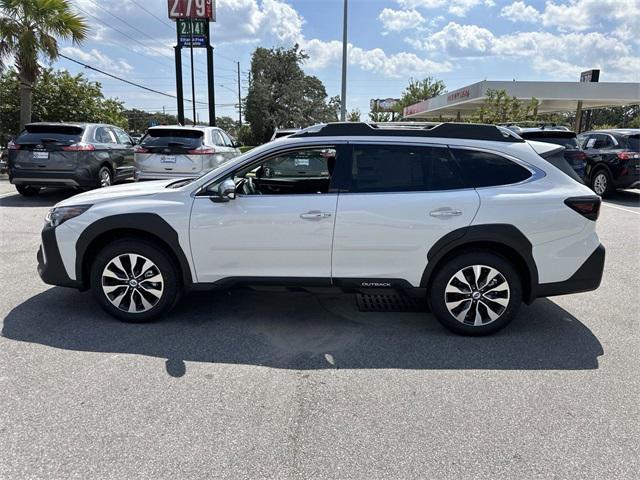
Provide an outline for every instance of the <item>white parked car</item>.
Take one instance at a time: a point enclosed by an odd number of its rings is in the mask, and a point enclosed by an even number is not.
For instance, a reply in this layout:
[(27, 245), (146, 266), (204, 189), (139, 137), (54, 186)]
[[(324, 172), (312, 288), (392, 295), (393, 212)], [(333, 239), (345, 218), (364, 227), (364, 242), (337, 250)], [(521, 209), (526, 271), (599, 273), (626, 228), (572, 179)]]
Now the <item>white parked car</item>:
[(154, 180), (196, 177), (219, 166), (240, 155), (239, 144), (220, 128), (203, 126), (158, 126), (149, 128), (147, 132), (135, 149), (135, 180)]
[[(606, 256), (595, 230), (601, 199), (539, 156), (532, 146), (509, 130), (487, 125), (444, 124), (420, 129), (353, 123), (319, 125), (257, 148), (196, 179), (123, 185), (81, 194), (57, 204), (47, 215), (39, 257), (39, 272), (45, 283), (92, 290), (99, 304), (109, 313), (125, 321), (146, 322), (166, 314), (184, 291), (248, 284), (331, 285), (348, 289), (392, 288), (427, 297), (435, 317), (448, 328), (463, 334), (479, 335), (495, 332), (515, 318), (521, 302), (529, 303), (540, 297), (593, 290), (599, 286)], [(548, 144), (537, 144), (540, 154)]]

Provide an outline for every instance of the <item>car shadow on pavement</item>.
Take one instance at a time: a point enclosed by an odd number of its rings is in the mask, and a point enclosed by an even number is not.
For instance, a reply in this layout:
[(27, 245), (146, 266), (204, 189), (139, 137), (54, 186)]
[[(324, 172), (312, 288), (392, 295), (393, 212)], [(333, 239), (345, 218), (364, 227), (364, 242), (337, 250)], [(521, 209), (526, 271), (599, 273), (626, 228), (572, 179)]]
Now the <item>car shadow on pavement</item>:
[(190, 294), (166, 319), (150, 324), (126, 324), (115, 320), (100, 310), (90, 294), (61, 288), (53, 288), (29, 299), (12, 310), (4, 320), (2, 336), (9, 339), (77, 351), (137, 354), (165, 358), (168, 375), (179, 377), (186, 373), (185, 361), (251, 365), (288, 369), (440, 369), (563, 370), (598, 369), (598, 356), (603, 354), (602, 345), (587, 327), (552, 301), (540, 299), (530, 306), (523, 306), (519, 317), (506, 329), (492, 336), (476, 338), (457, 336), (443, 329), (429, 313), (378, 313), (358, 311), (354, 295), (342, 294), (312, 294), (305, 292), (268, 292), (243, 289)]
[(0, 207), (43, 207), (52, 206), (63, 200), (81, 192), (79, 190), (55, 188), (51, 189), (48, 188), (43, 190), (35, 196), (26, 197), (19, 194), (18, 193), (0, 198)]
[(606, 202), (625, 207), (640, 207), (640, 190), (617, 190), (605, 198)]

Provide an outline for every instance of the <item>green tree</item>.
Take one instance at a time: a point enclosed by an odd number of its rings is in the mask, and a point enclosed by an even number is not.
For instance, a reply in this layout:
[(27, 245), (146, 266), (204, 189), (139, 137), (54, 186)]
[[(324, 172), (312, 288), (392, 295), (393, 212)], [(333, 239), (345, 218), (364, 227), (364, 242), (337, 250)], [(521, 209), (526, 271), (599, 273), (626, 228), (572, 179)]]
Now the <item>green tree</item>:
[[(129, 131), (139, 133), (143, 133), (152, 125), (174, 125), (178, 124), (177, 116), (159, 112), (149, 112), (137, 109), (129, 109), (122, 112), (127, 121)], [(190, 119), (187, 124), (191, 123)]]
[(354, 109), (347, 113), (347, 118), (345, 119), (349, 122), (360, 122), (361, 120), (361, 113), (359, 109)]
[[(82, 74), (72, 75), (65, 71), (54, 71), (50, 69), (43, 69), (33, 87), (33, 109), (32, 116), (34, 121), (50, 121), (105, 122), (127, 128), (127, 118), (124, 114), (123, 103), (115, 99), (105, 99), (99, 83), (90, 81)], [(0, 136), (6, 137), (18, 133), (20, 129), (20, 105), (19, 90), (21, 89), (19, 75), (11, 68), (0, 76), (0, 130)]]
[(537, 110), (539, 105), (539, 101), (533, 97), (530, 101), (521, 101), (514, 97), (509, 97), (505, 89), (499, 90), (489, 89), (482, 104), (473, 115), (473, 120), (483, 123), (495, 124), (499, 123), (529, 121), (535, 121), (538, 117)]
[(373, 108), (369, 113), (369, 120), (373, 122), (389, 122), (393, 120), (392, 114), (388, 112), (384, 112), (380, 110), (378, 104), (376, 103)]
[(437, 80), (430, 76), (428, 76), (421, 80), (415, 80), (411, 77), (410, 82), (401, 95), (400, 100), (397, 105), (397, 111), (402, 115), (403, 109), (406, 107), (434, 97), (446, 92), (446, 84), (441, 80)]
[(20, 127), (31, 121), (33, 87), (42, 69), (38, 61), (40, 57), (53, 62), (58, 56), (58, 39), (71, 40), (76, 45), (86, 38), (88, 27), (83, 18), (73, 13), (70, 0), (0, 0), (0, 70), (3, 69), (6, 61), (13, 57), (20, 79)]
[(252, 56), (250, 82), (245, 104), (245, 117), (251, 127), (253, 140), (258, 143), (267, 142), (276, 128), (299, 128), (318, 123), (337, 120), (334, 99), (328, 101), (325, 87), (319, 79), (305, 74), (301, 66), (308, 57), (296, 44), (292, 49), (279, 48), (275, 49), (257, 48)]
[(221, 117), (216, 117), (216, 126), (222, 129), (232, 136), (237, 138), (238, 134), (239, 125), (237, 121), (232, 118), (228, 116)]

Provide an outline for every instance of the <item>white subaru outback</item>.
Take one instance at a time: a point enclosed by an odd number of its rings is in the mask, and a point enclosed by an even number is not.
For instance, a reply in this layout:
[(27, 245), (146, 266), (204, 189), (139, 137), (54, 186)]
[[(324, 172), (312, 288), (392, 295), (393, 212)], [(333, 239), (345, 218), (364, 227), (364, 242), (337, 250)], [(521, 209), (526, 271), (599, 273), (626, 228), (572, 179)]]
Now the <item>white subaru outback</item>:
[(262, 284), (339, 287), (351, 291), (373, 287), (401, 290), (409, 294), (426, 296), (433, 314), (444, 326), (459, 333), (474, 335), (488, 334), (505, 326), (515, 317), (521, 303), (540, 297), (594, 290), (600, 285), (606, 255), (595, 230), (601, 199), (541, 157), (545, 149), (526, 142), (512, 132), (495, 126), (445, 123), (434, 126), (408, 127), (359, 123), (318, 125), (255, 149), (196, 179), (129, 184), (79, 194), (56, 205), (47, 215), (38, 257), (40, 274), (45, 283), (92, 291), (104, 310), (124, 321), (147, 322), (167, 313), (185, 291)]

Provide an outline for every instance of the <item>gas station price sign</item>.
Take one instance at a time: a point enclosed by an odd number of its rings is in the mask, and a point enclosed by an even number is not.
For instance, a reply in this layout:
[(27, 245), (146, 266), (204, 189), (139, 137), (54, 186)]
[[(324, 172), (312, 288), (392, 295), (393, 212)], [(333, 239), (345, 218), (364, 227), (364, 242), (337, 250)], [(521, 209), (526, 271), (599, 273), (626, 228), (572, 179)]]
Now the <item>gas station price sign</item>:
[(174, 20), (190, 18), (195, 19), (206, 19), (215, 22), (215, 0), (168, 0), (168, 14), (170, 19)]

